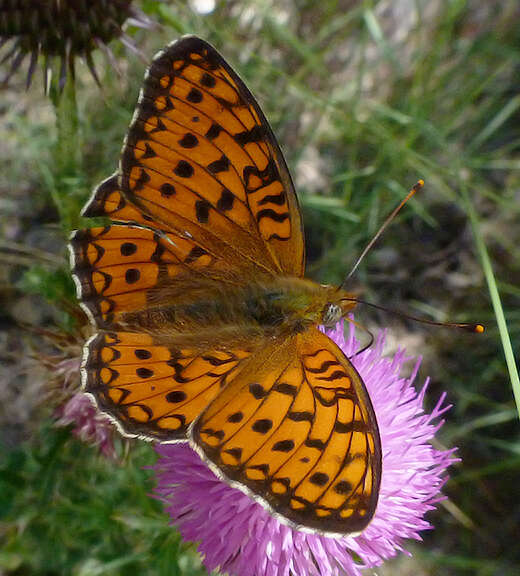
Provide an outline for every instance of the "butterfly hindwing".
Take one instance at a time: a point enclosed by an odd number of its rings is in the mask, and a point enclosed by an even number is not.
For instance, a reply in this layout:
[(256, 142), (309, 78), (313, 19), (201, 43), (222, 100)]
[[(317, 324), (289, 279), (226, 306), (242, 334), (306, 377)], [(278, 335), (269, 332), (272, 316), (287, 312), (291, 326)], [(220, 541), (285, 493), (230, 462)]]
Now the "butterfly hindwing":
[(100, 409), (111, 416), (126, 435), (166, 441), (185, 441), (187, 428), (209, 402), (214, 399), (226, 382), (248, 357), (248, 353), (240, 351), (230, 351), (208, 350), (203, 352), (158, 344), (151, 335), (145, 334), (118, 332), (100, 332), (90, 339), (85, 347), (82, 374), (84, 391), (93, 395)]
[(295, 525), (333, 533), (357, 532), (363, 529), (373, 516), (377, 502), (381, 470), (379, 437), (375, 417), (363, 383), (350, 362), (331, 340), (313, 327), (282, 342), (277, 342), (252, 358), (249, 363), (210, 404), (195, 423), (193, 430), (193, 441), (204, 456), (229, 479), (245, 486), (268, 507)]
[(283, 157), (270, 128), (256, 101), (244, 84), (212, 46), (195, 37), (186, 37), (169, 46), (155, 57), (147, 74), (134, 119), (126, 139), (120, 167), (120, 183), (127, 199), (154, 218), (161, 229), (185, 230), (204, 245), (224, 248), (231, 266), (244, 267), (256, 266), (260, 270), (299, 276), (303, 275), (304, 255), (301, 217), (295, 192)]

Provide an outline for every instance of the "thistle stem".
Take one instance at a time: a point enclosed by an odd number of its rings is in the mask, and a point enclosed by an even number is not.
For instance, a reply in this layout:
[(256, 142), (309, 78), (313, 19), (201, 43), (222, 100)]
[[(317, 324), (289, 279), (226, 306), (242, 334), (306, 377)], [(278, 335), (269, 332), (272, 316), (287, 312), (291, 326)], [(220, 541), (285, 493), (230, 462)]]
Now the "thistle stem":
[(52, 182), (50, 186), (51, 197), (59, 213), (63, 228), (68, 232), (74, 227), (75, 219), (76, 203), (74, 198), (81, 172), (81, 158), (80, 153), (81, 149), (78, 111), (76, 95), (74, 71), (69, 69), (68, 74), (54, 82), (50, 92), (55, 111), (56, 119), (57, 136), (53, 151), (53, 167)]

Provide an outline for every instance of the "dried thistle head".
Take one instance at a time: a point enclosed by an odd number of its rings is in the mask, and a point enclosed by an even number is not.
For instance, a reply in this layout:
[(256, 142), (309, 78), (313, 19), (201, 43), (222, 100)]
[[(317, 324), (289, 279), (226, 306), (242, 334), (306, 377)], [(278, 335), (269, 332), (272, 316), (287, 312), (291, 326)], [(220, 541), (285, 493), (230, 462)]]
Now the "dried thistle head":
[(58, 87), (62, 91), (69, 73), (73, 79), (75, 59), (79, 57), (85, 60), (95, 80), (99, 85), (99, 81), (92, 57), (92, 52), (98, 48), (104, 51), (111, 64), (115, 66), (115, 59), (108, 45), (112, 40), (117, 38), (126, 46), (135, 52), (140, 53), (132, 41), (124, 32), (124, 26), (128, 24), (143, 28), (152, 28), (156, 24), (132, 4), (132, 0), (0, 0), (0, 46), (5, 53), (0, 55), (0, 63), (8, 63), (9, 68), (2, 82), (5, 85), (13, 74), (17, 71), (26, 57), (30, 57), (27, 78), (27, 87), (29, 87), (39, 58), (43, 58), (44, 89), (48, 92), (52, 75), (52, 64), (55, 59), (61, 60)]
[(116, 452), (114, 444), (115, 428), (104, 415), (99, 412), (87, 394), (82, 391), (80, 381), (80, 372), (84, 339), (91, 335), (92, 329), (85, 314), (79, 307), (62, 302), (63, 306), (76, 321), (74, 328), (67, 330), (63, 328), (44, 328), (37, 326), (22, 325), (25, 331), (35, 337), (32, 353), (28, 356), (26, 368), (31, 364), (39, 367), (43, 384), (41, 388), (41, 405), (52, 410), (56, 426), (71, 426), (73, 434), (84, 442), (96, 446), (105, 457), (116, 458)]

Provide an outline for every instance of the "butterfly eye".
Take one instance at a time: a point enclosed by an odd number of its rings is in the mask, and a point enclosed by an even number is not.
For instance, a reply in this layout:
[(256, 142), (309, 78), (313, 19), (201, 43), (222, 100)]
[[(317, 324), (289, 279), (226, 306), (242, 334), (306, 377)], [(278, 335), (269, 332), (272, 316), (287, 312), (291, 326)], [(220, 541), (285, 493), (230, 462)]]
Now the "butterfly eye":
[(321, 322), (325, 327), (330, 328), (335, 326), (337, 322), (341, 319), (342, 315), (342, 310), (340, 306), (336, 304), (332, 303), (327, 303), (323, 310), (322, 315), (322, 320)]

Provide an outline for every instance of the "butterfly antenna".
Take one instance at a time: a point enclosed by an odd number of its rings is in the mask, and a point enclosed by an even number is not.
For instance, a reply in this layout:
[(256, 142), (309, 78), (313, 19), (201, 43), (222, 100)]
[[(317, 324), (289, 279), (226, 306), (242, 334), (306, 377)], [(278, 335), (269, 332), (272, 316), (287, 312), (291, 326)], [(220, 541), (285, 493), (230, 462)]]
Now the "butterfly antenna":
[(362, 353), (366, 350), (371, 347), (375, 339), (373, 333), (367, 328), (363, 325), (353, 320), (353, 319), (350, 315), (344, 319), (346, 320), (357, 328), (367, 333), (370, 339), (368, 343), (359, 349), (350, 356), (349, 355), (349, 360)]
[(338, 290), (344, 287), (347, 282), (355, 272), (363, 259), (373, 246), (404, 205), (415, 195), (415, 193), (422, 189), (424, 185), (424, 180), (420, 179), (412, 188), (405, 197), (399, 204), (389, 215), (376, 233), (359, 256), (351, 270), (338, 288)]
[(351, 301), (360, 304), (366, 305), (376, 309), (381, 310), (394, 315), (421, 323), (431, 325), (443, 327), (458, 328), (469, 332), (478, 333), (483, 333), (485, 329), (483, 325), (479, 323), (466, 323), (444, 322), (439, 322), (417, 317), (395, 310), (391, 309), (369, 302), (361, 300), (355, 297), (350, 298), (342, 298), (341, 301)]

